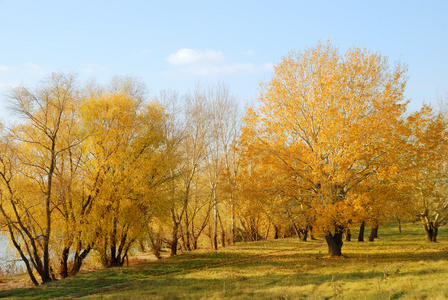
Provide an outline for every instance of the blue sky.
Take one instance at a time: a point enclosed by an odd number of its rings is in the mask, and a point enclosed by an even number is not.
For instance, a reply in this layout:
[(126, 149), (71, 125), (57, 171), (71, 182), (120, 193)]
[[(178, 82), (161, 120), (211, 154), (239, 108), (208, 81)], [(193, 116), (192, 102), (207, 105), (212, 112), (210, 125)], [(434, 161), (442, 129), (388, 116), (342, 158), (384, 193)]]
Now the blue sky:
[[(343, 51), (352, 45), (369, 49), (389, 57), (391, 63), (398, 60), (407, 63), (409, 80), (406, 95), (411, 101), (410, 110), (417, 110), (423, 102), (436, 104), (437, 95), (446, 95), (448, 88), (448, 1), (419, 1), (407, 0), (369, 1), (284, 1), (280, 0), (270, 1), (210, 1), (135, 1), (68, 0), (48, 1), (0, 0), (0, 92), (3, 93), (12, 87), (22, 84), (32, 87), (53, 71), (70, 71), (78, 73), (80, 81), (95, 77), (101, 83), (107, 83), (113, 75), (127, 75), (139, 77), (147, 84), (152, 95), (163, 89), (173, 89), (183, 93), (199, 82), (207, 84), (224, 81), (239, 98), (242, 104), (254, 102), (261, 80), (269, 80), (273, 66), (292, 50), (300, 51), (321, 41), (330, 40)], [(1, 97), (0, 116), (6, 117), (4, 101)]]

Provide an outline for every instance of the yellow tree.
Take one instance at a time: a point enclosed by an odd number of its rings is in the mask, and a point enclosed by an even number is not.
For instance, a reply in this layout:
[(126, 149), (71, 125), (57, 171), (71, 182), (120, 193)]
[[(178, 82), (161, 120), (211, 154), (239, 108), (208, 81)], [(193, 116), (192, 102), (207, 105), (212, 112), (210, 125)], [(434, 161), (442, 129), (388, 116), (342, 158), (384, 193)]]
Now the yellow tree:
[(89, 151), (89, 159), (85, 166), (86, 193), (90, 195), (95, 204), (92, 209), (95, 219), (91, 229), (99, 237), (95, 245), (104, 266), (117, 266), (123, 264), (129, 251), (136, 241), (144, 236), (148, 225), (156, 210), (155, 202), (159, 199), (157, 189), (166, 179), (166, 173), (162, 158), (164, 138), (162, 128), (165, 116), (162, 107), (157, 102), (145, 103), (130, 90), (126, 90), (127, 84), (121, 91), (111, 92), (106, 91), (102, 95), (91, 97), (84, 102), (81, 109), (82, 113), (83, 125), (93, 135), (83, 144)]
[(427, 237), (427, 241), (432, 242), (436, 242), (439, 227), (448, 224), (448, 199), (447, 194), (448, 172), (446, 158), (448, 152), (447, 134), (446, 129), (447, 123), (442, 114), (435, 114), (431, 108), (424, 106), (421, 110), (409, 116), (406, 121), (408, 133), (405, 136), (405, 151), (403, 151), (401, 179), (400, 181), (405, 188), (406, 194), (412, 204), (410, 211), (421, 220)]
[[(42, 86), (33, 91), (22, 87), (16, 89), (11, 93), (12, 108), (24, 122), (11, 128), (8, 135), (3, 137), (0, 164), (0, 188), (1, 198), (0, 209), (6, 221), (11, 241), (25, 264), (29, 275), (34, 284), (38, 284), (34, 271), (40, 276), (42, 283), (46, 283), (55, 279), (55, 265), (52, 261), (51, 256), (58, 256), (61, 248), (59, 237), (64, 234), (62, 229), (56, 225), (60, 216), (59, 211), (65, 202), (61, 197), (61, 180), (64, 175), (62, 170), (67, 153), (80, 145), (83, 139), (80, 135), (74, 133), (76, 129), (76, 117), (75, 108), (78, 102), (74, 75), (54, 74), (50, 76)], [(70, 185), (71, 181), (68, 177), (65, 184)]]
[(312, 207), (316, 214), (316, 225), (324, 232), (330, 256), (341, 256), (343, 230), (356, 216), (355, 205), (359, 198), (351, 193), (359, 184), (377, 172), (390, 152), (394, 151), (393, 134), (406, 107), (403, 96), (406, 80), (406, 67), (401, 64), (390, 67), (386, 58), (377, 53), (354, 47), (350, 48), (344, 55), (340, 54), (337, 48), (329, 43), (308, 49), (300, 53), (292, 52), (276, 65), (272, 79), (262, 85), (263, 89), (259, 97), (260, 105), (257, 109), (248, 109), (242, 136), (243, 145), (247, 148), (246, 158), (255, 155), (263, 157), (262, 163), (269, 163), (275, 166), (277, 176), (290, 184), (284, 186), (285, 191), (293, 194), (299, 192), (312, 195)]

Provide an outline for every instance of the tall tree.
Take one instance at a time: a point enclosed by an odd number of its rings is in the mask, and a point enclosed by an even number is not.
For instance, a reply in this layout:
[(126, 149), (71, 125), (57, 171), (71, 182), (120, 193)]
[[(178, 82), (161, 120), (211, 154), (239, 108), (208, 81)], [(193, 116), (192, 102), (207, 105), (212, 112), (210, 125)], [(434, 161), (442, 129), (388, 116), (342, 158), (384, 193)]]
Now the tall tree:
[(83, 104), (82, 108), (83, 126), (94, 133), (84, 145), (90, 150), (89, 160), (86, 164), (86, 180), (89, 184), (89, 190), (95, 203), (93, 210), (96, 217), (95, 223), (92, 227), (100, 238), (96, 243), (96, 249), (100, 255), (103, 266), (118, 266), (123, 264), (131, 247), (144, 235), (148, 224), (156, 211), (157, 191), (167, 179), (167, 172), (160, 159), (163, 155), (165, 141), (162, 128), (165, 118), (163, 108), (156, 102), (146, 103), (134, 93), (132, 82), (122, 81), (123, 88), (115, 92), (107, 91), (102, 95), (89, 98)]
[(276, 169), (277, 182), (286, 182), (282, 189), (292, 195), (298, 191), (312, 197), (313, 210), (317, 215), (316, 225), (324, 232), (330, 256), (341, 256), (342, 237), (345, 227), (356, 218), (356, 208), (359, 197), (354, 192), (354, 188), (378, 171), (389, 154), (394, 151), (394, 133), (406, 108), (403, 96), (406, 80), (406, 67), (398, 63), (391, 68), (387, 60), (378, 53), (373, 53), (365, 49), (352, 47), (343, 55), (329, 42), (300, 52), (292, 52), (276, 65), (272, 79), (264, 84), (259, 98), (260, 106), (255, 109), (248, 109), (242, 136), (243, 145), (246, 150), (245, 157), (262, 156), (261, 163), (271, 163)]
[[(224, 83), (219, 83), (203, 90), (201, 93), (208, 103), (210, 123), (209, 132), (209, 142), (206, 148), (206, 166), (213, 210), (213, 223), (212, 244), (214, 249), (218, 250), (218, 224), (221, 225), (222, 244), (225, 245), (225, 227), (221, 218), (219, 206), (223, 204), (223, 199), (218, 196), (223, 194), (223, 185), (219, 183), (221, 178), (226, 170), (228, 175), (231, 175), (227, 179), (232, 181), (232, 173), (236, 173), (236, 169), (232, 160), (232, 151), (231, 147), (234, 143), (237, 137), (236, 133), (238, 129), (238, 105), (235, 97)], [(226, 184), (231, 183), (229, 180)], [(228, 195), (232, 196), (232, 192)], [(230, 197), (229, 201), (233, 201)]]
[[(194, 183), (204, 166), (205, 152), (208, 141), (209, 119), (208, 109), (206, 99), (197, 90), (185, 96), (185, 103), (182, 111), (184, 115), (177, 115), (174, 109), (170, 109), (172, 128), (178, 127), (177, 133), (171, 129), (173, 141), (177, 141), (173, 153), (176, 158), (177, 164), (171, 166), (171, 179), (168, 185), (168, 193), (170, 201), (171, 223), (171, 236), (168, 243), (171, 249), (171, 256), (177, 255), (178, 245), (180, 234), (181, 224), (184, 220), (186, 230), (184, 239), (188, 245), (190, 242), (190, 235), (194, 237), (195, 233), (189, 229), (197, 210), (205, 207), (197, 202), (191, 203), (192, 194), (198, 188)], [(167, 100), (171, 99), (171, 107), (178, 102), (177, 96), (168, 97), (164, 95)], [(192, 205), (194, 210), (190, 214), (189, 209)]]
[[(3, 144), (4, 150), (1, 154), (1, 176), (2, 192), (1, 211), (6, 221), (12, 243), (25, 263), (29, 275), (34, 284), (38, 284), (34, 271), (40, 276), (42, 283), (46, 283), (55, 279), (54, 266), (51, 260), (52, 252), (60, 248), (54, 246), (63, 231), (53, 225), (65, 200), (60, 197), (61, 190), (59, 184), (63, 176), (64, 156), (75, 147), (81, 143), (82, 139), (79, 135), (75, 134), (76, 118), (75, 108), (78, 102), (74, 75), (70, 75), (54, 73), (42, 85), (33, 91), (21, 86), (12, 92), (11, 97), (13, 111), (26, 122), (10, 129), (8, 137), (4, 137)], [(70, 178), (66, 178), (69, 185)]]

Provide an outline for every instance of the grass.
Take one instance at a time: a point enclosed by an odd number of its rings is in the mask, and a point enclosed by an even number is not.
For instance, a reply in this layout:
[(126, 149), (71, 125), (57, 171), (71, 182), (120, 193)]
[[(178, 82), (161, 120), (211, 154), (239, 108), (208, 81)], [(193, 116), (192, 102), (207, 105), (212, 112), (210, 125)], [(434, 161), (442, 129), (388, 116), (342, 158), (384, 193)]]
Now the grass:
[(157, 261), (143, 263), (127, 267), (106, 269), (80, 274), (64, 280), (33, 288), (11, 289), (0, 292), (0, 296), (15, 299), (70, 299), (74, 298), (97, 299), (243, 299), (253, 298), (258, 299), (448, 299), (448, 230), (439, 230), (439, 243), (426, 243), (422, 227), (406, 223), (400, 235), (395, 227), (380, 228), (379, 234), (380, 238), (374, 242), (345, 242), (343, 248), (344, 258), (330, 258), (326, 257), (327, 247), (323, 238), (314, 241), (302, 242), (295, 239), (288, 239), (239, 244), (215, 251), (200, 250)]

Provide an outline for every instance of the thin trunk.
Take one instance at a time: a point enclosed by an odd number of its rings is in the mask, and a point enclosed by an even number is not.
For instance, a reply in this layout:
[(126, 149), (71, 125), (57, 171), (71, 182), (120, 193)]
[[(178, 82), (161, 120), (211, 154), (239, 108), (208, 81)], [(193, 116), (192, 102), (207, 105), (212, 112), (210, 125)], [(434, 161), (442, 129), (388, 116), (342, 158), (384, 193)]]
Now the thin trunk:
[[(186, 250), (191, 251), (191, 244), (190, 246), (191, 235), (189, 229), (189, 224), (188, 209), (186, 209), (185, 212), (185, 224), (186, 232), (185, 234), (186, 236), (184, 240), (185, 242), (185, 246)], [(193, 223), (193, 220), (192, 221)]]
[(274, 223), (274, 231), (275, 231), (274, 235), (274, 239), (278, 239), (279, 237), (279, 229)]
[(193, 237), (193, 249), (196, 250), (198, 249), (198, 240), (199, 236), (195, 237)]
[(218, 217), (221, 229), (221, 233), (222, 247), (225, 247), (226, 245), (226, 243), (225, 238), (226, 240), (225, 228), (224, 228), (222, 220), (220, 215), (218, 212)]
[(236, 236), (235, 219), (234, 207), (233, 200), (233, 193), (230, 200), (231, 202), (231, 222), (232, 240), (232, 244), (235, 244), (236, 240)]
[(175, 256), (177, 255), (178, 239), (178, 228), (179, 224), (177, 222), (173, 222), (172, 235), (171, 241), (170, 244), (170, 256)]
[[(180, 223), (179, 226), (179, 233), (180, 241), (181, 241), (180, 245), (183, 251), (188, 251), (187, 246), (186, 248), (186, 243), (184, 231), (183, 227)], [(188, 229), (187, 230), (188, 232)]]
[(316, 240), (315, 236), (314, 238), (313, 230), (313, 226), (309, 225), (308, 228), (308, 230), (310, 237), (311, 240)]
[[(16, 249), (17, 249), (22, 260), (25, 264), (27, 271), (28, 274), (31, 280), (35, 286), (39, 285), (38, 281), (34, 275), (33, 270), (29, 261), (16, 239), (13, 233), (13, 229), (10, 224), (8, 219), (8, 224), (7, 224), (12, 242)], [(3, 208), (2, 211), (3, 213)]]
[(377, 239), (378, 235), (377, 236), (378, 229), (378, 225), (375, 225), (371, 227), (371, 233), (370, 231), (369, 241), (373, 242), (376, 237)]
[(361, 221), (363, 222), (361, 223), (359, 232), (358, 237), (358, 241), (360, 242), (364, 242), (364, 238), (365, 226), (365, 221)]
[(272, 224), (273, 223), (269, 222), (267, 230), (265, 236), (265, 240), (268, 240), (270, 231), (270, 228)]
[[(292, 222), (291, 225), (294, 231), (299, 238), (301, 238), (301, 234), (300, 230), (299, 230), (294, 222)], [(292, 236), (292, 234), (289, 235)]]
[(214, 213), (214, 217), (213, 236), (213, 246), (214, 250), (218, 250), (218, 243), (217, 238), (218, 232), (217, 234), (218, 220), (218, 212), (216, 194), (216, 189), (214, 189), (213, 192), (213, 199)]
[(46, 226), (45, 233), (43, 236), (43, 260), (44, 266), (42, 279), (43, 283), (51, 282), (52, 278), (50, 272), (50, 267), (49, 246), (51, 231), (51, 205), (52, 187), (52, 183), (56, 162), (56, 138), (55, 135), (52, 139), (51, 152), (51, 160), (49, 169), (47, 177), (47, 186), (45, 204), (45, 208)]
[(400, 235), (402, 232), (401, 219), (398, 217), (396, 217), (397, 222)]
[(351, 241), (351, 233), (349, 228), (347, 228), (345, 232), (345, 241)]

